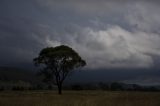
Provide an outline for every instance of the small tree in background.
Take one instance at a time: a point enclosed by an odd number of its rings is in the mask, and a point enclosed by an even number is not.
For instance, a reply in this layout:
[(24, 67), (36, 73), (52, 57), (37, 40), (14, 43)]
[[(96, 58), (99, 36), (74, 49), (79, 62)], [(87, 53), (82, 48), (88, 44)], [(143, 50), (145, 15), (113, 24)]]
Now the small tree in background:
[(62, 92), (62, 85), (65, 79), (68, 75), (68, 74), (72, 72), (76, 69), (80, 67), (82, 67), (86, 65), (86, 62), (81, 58), (77, 52), (76, 52), (71, 48), (67, 46), (63, 45), (55, 47), (49, 47), (42, 49), (38, 57), (34, 59), (34, 62), (36, 66), (42, 65), (41, 66), (42, 70), (41, 72), (45, 77), (44, 81), (50, 83), (54, 84), (58, 86), (58, 93), (61, 94)]

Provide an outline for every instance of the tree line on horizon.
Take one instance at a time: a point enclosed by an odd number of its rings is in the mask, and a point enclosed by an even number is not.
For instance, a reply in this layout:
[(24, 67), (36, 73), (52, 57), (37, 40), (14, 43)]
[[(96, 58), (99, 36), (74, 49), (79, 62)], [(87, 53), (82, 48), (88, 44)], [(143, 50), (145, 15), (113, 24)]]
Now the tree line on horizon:
[[(111, 91), (160, 91), (160, 86), (144, 86), (136, 84), (128, 84), (120, 82), (114, 82), (106, 83), (102, 82), (98, 82), (96, 83), (77, 83), (67, 84), (63, 85), (63, 90), (73, 90), (77, 91), (88, 90), (94, 90)], [(45, 83), (37, 84), (31, 84), (27, 82), (19, 81), (18, 80), (16, 84), (16, 81), (13, 85), (13, 82), (12, 85), (8, 86), (7, 82), (6, 85), (0, 85), (0, 91), (10, 90), (15, 91), (24, 91), (41, 90), (57, 90), (57, 87), (54, 85), (49, 85)]]

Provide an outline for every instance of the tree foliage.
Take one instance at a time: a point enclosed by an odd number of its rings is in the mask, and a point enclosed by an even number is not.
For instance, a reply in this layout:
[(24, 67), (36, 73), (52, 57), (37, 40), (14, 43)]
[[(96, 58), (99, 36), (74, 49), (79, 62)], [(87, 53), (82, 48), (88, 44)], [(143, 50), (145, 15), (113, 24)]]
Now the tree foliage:
[(68, 74), (72, 72), (76, 69), (80, 67), (82, 67), (86, 65), (86, 62), (80, 57), (78, 53), (71, 48), (67, 46), (63, 45), (55, 47), (49, 47), (45, 48), (40, 51), (39, 56), (34, 59), (34, 62), (36, 66), (41, 66), (42, 69), (41, 74), (43, 74), (45, 77), (44, 81), (48, 83), (51, 83), (57, 85), (59, 90), (59, 94), (61, 94), (61, 92), (62, 84), (65, 79), (68, 75)]

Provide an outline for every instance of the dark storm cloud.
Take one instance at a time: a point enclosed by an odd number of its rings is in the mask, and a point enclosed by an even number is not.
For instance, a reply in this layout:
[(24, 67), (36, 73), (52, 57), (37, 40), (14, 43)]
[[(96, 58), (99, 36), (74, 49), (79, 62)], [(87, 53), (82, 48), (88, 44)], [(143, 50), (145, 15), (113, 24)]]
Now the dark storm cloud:
[(24, 62), (25, 63), (33, 61), (31, 59), (36, 51), (40, 49), (39, 48), (43, 46), (43, 39), (44, 37), (39, 34), (37, 34), (41, 32), (38, 24), (40, 23), (38, 22), (44, 18), (39, 18), (39, 13), (34, 6), (31, 1), (19, 0), (11, 1), (13, 0), (2, 0), (0, 5), (0, 14), (1, 12), (0, 19), (0, 38), (1, 58), (1, 65), (3, 65), (10, 64), (8, 65), (14, 64), (18, 64), (22, 62)]
[(155, 56), (159, 59), (160, 51), (159, 45), (160, 39), (159, 32), (158, 30), (160, 26), (159, 19), (160, 15), (158, 13), (160, 9), (157, 3), (153, 2), (137, 1), (129, 1), (118, 2), (114, 1), (106, 0), (97, 1), (95, 0), (91, 2), (90, 0), (85, 1), (81, 1), (77, 0), (73, 2), (72, 0), (67, 1), (49, 0), (13, 0), (2, 0), (0, 6), (0, 37), (1, 59), (2, 57), (1, 64), (16, 62), (27, 62), (31, 63), (34, 56), (36, 56), (40, 49), (47, 46), (54, 46), (62, 44), (68, 45), (72, 47), (78, 51), (82, 57), (86, 59), (88, 64), (87, 68), (91, 69), (108, 68), (146, 68), (155, 67), (156, 60), (152, 57)]

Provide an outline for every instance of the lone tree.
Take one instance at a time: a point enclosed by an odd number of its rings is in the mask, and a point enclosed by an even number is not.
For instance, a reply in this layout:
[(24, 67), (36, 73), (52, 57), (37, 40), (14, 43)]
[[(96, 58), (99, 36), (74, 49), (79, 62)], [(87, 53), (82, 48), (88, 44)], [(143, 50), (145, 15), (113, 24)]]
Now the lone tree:
[(33, 59), (36, 66), (41, 66), (42, 70), (41, 69), (41, 74), (45, 76), (44, 81), (48, 83), (53, 84), (58, 86), (58, 93), (61, 94), (62, 94), (62, 85), (66, 77), (72, 72), (76, 69), (80, 67), (82, 67), (86, 65), (86, 62), (81, 58), (77, 52), (76, 52), (71, 48), (67, 46), (63, 45), (55, 47), (48, 47), (41, 50), (38, 57)]

